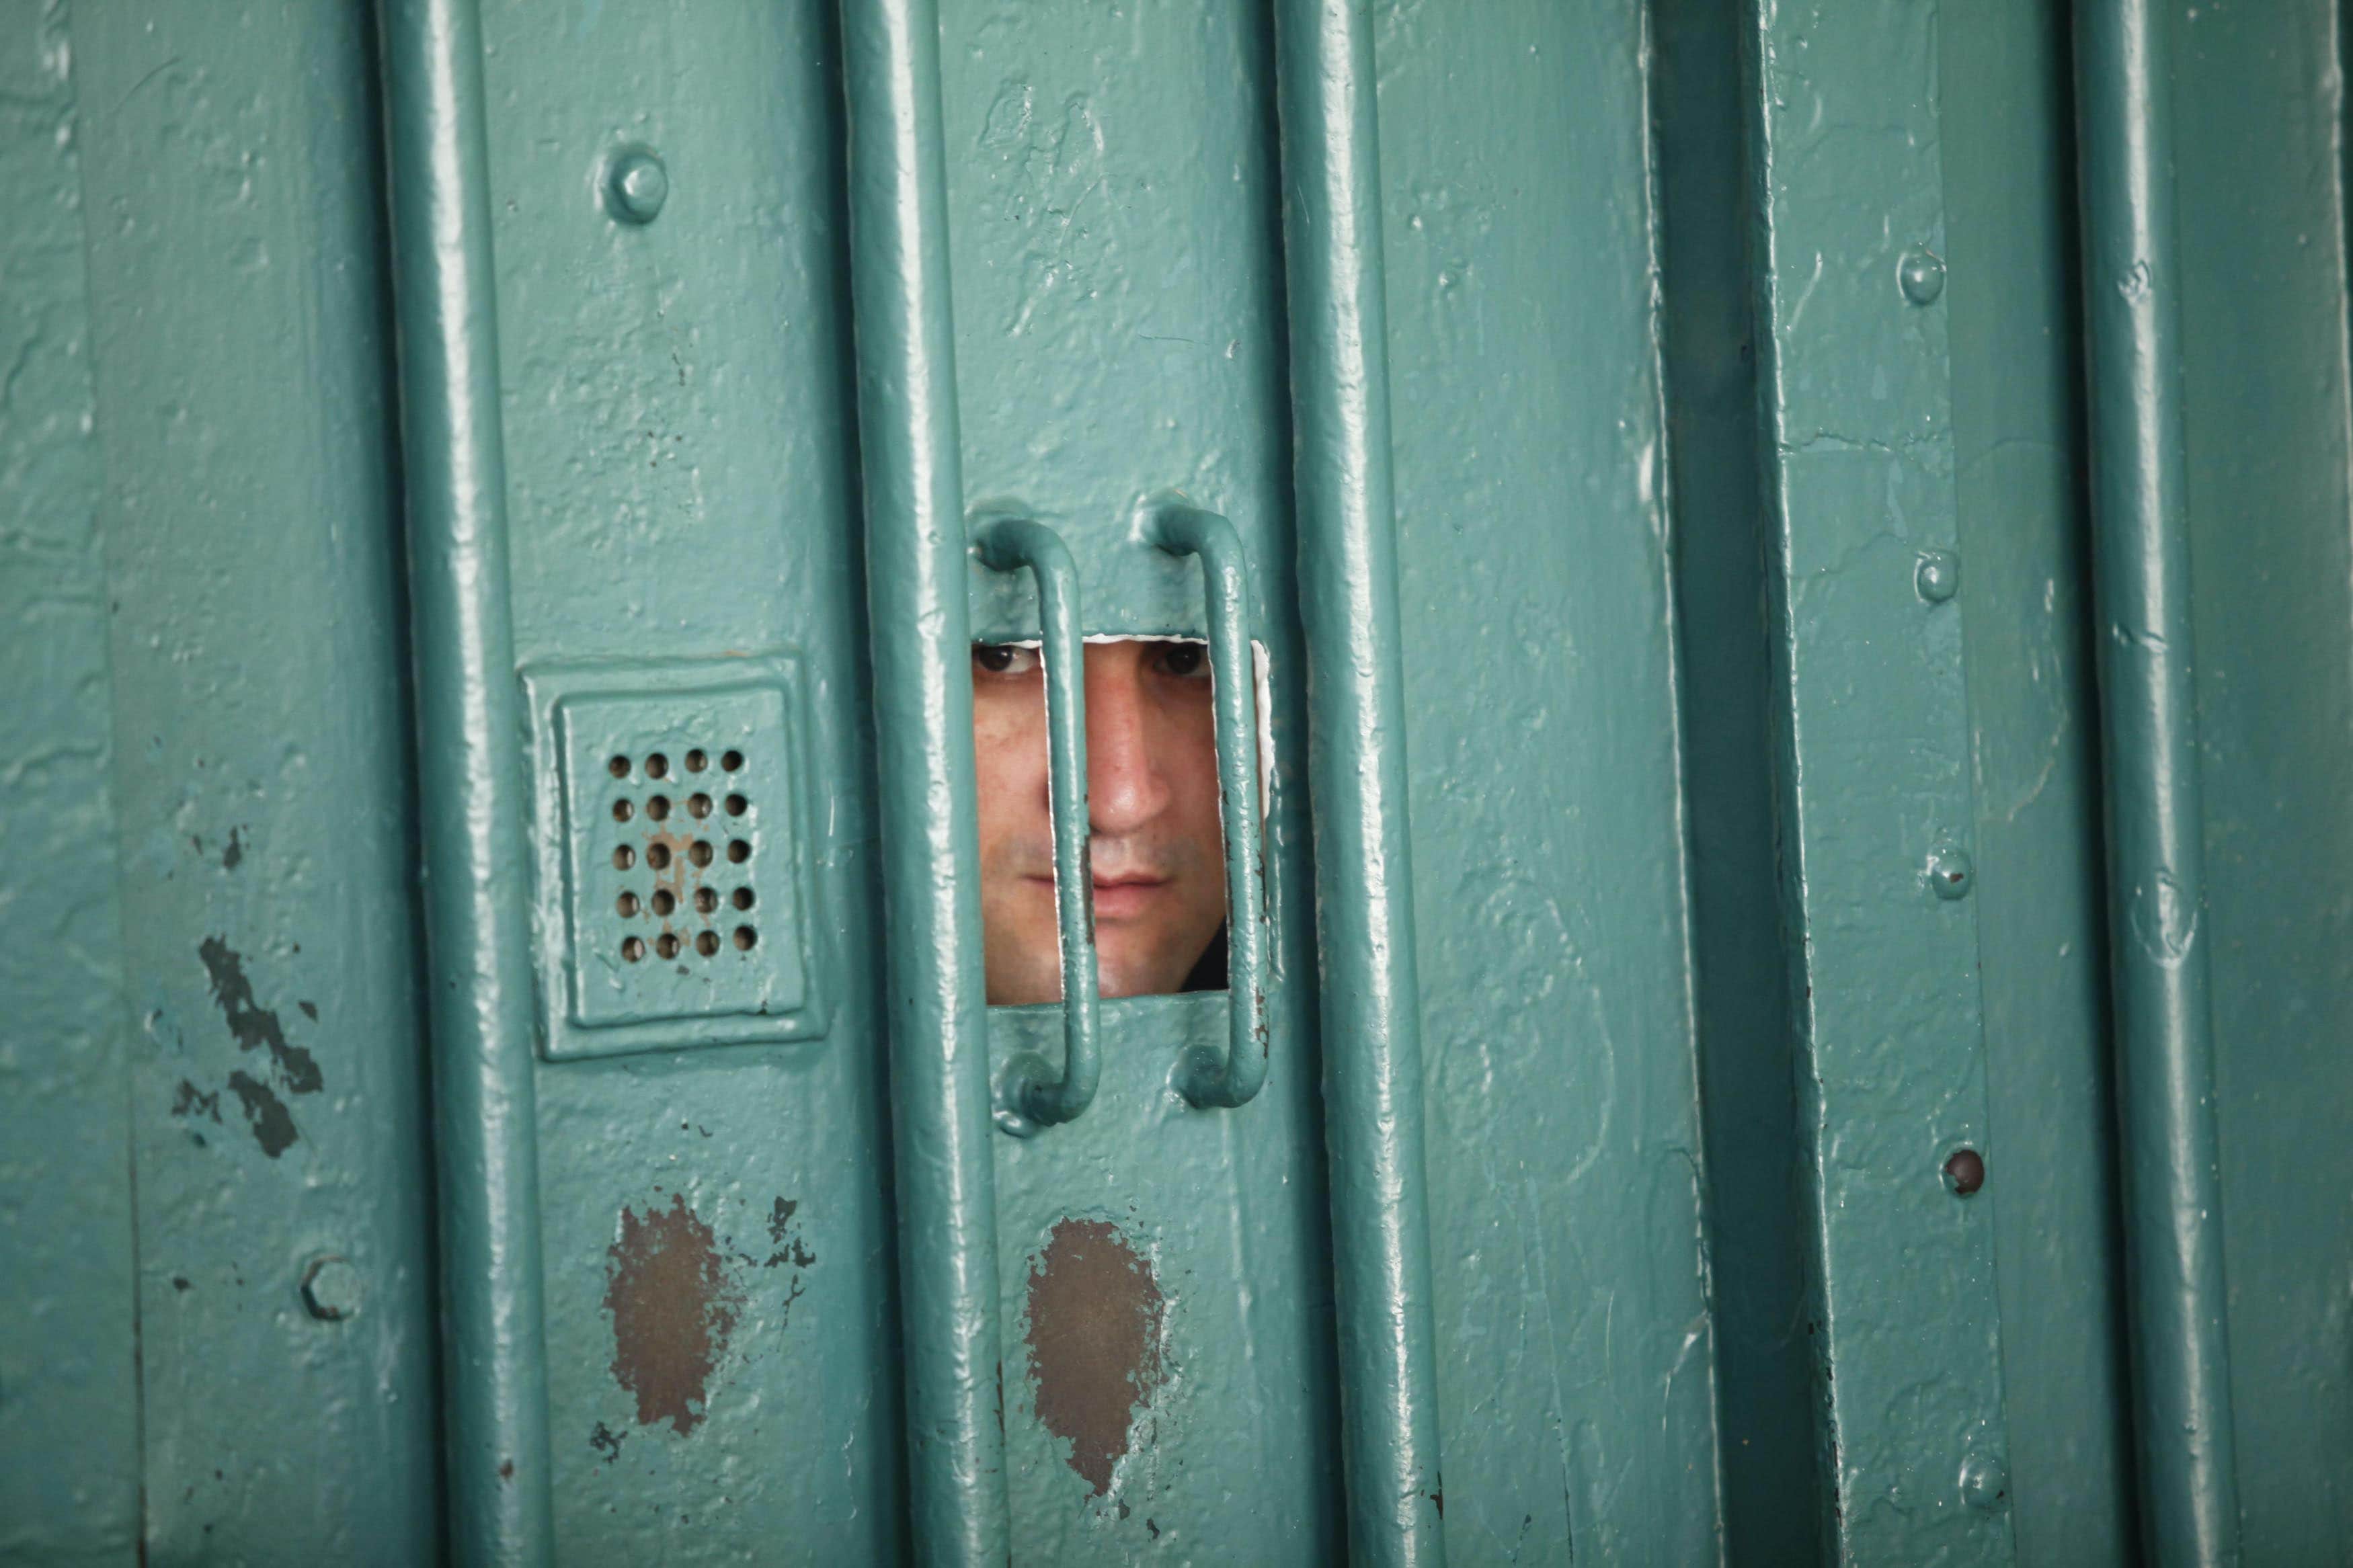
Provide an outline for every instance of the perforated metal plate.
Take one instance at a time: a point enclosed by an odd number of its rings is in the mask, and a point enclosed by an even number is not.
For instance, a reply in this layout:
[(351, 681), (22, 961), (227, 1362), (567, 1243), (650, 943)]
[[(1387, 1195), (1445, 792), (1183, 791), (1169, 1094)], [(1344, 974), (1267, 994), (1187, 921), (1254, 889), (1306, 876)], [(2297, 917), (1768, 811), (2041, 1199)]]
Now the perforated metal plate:
[(827, 1008), (812, 944), (815, 891), (809, 876), (797, 663), (788, 654), (760, 658), (533, 669), (525, 675), (534, 723), (543, 1054), (557, 1058), (813, 1037), (826, 1032)]

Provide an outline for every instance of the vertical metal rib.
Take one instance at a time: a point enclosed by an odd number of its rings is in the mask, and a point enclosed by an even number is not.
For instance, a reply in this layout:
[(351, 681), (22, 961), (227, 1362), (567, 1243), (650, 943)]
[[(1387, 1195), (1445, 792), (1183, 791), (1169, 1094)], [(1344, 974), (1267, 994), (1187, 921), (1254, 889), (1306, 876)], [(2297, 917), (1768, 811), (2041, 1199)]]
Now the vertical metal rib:
[(2137, 1448), (2146, 1552), (2155, 1564), (2236, 1563), (2239, 1552), (2207, 952), (2179, 332), (2179, 281), (2172, 184), (2171, 74), (2166, 17), (2152, 0), (2082, 0), (2076, 13), (2097, 574), (2114, 972)]
[(1008, 1540), (998, 1384), (1000, 1352), (985, 986), (981, 950), (965, 555), (948, 261), (936, 6), (929, 0), (848, 0), (844, 6), (856, 336), (883, 866), (910, 1458), (916, 1557), (925, 1563), (1002, 1564)]
[(471, 0), (387, 0), (382, 11), (420, 748), (428, 978), (440, 1182), (441, 1264), (450, 1339), (447, 1348), (452, 1553), (461, 1564), (546, 1563), (552, 1543), (533, 1046), (535, 1025), (524, 847), (525, 758), (511, 629), (503, 467), (479, 16)]
[(1294, 415), (1301, 595), (1309, 666), (1311, 763), (1322, 951), (1322, 1015), (1350, 1560), (1363, 1566), (1443, 1562), (1415, 947), (1412, 919), (1372, 40), (1366, 0), (1281, 0), (1276, 29)]

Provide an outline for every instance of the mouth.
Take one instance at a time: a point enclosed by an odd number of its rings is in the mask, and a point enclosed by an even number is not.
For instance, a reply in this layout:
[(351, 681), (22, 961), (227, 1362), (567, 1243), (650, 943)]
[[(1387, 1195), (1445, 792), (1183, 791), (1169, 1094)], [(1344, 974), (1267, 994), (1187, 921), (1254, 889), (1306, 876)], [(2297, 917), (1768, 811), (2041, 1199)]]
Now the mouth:
[(1113, 877), (1096, 876), (1092, 885), (1094, 910), (1098, 921), (1116, 921), (1143, 914), (1170, 884), (1170, 878), (1139, 873), (1129, 873)]
[[(1172, 879), (1166, 876), (1131, 872), (1113, 876), (1096, 875), (1092, 883), (1095, 918), (1100, 921), (1115, 921), (1145, 914), (1161, 894), (1172, 885)], [(1050, 875), (1029, 879), (1041, 885), (1050, 896), (1055, 881)]]

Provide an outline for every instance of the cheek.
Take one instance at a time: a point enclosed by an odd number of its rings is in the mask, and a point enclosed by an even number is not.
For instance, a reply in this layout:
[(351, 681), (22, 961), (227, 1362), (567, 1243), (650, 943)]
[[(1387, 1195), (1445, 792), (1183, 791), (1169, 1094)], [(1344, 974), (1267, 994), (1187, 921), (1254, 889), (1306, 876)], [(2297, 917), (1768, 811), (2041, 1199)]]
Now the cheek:
[(984, 859), (1003, 844), (1032, 829), (1044, 811), (1045, 774), (1042, 723), (1026, 721), (1018, 700), (1000, 696), (975, 703), (976, 773), (979, 833)]
[(1206, 702), (1198, 712), (1186, 714), (1182, 745), (1177, 749), (1179, 779), (1176, 793), (1185, 837), (1207, 858), (1205, 868), (1223, 866), (1221, 810), (1213, 726)]

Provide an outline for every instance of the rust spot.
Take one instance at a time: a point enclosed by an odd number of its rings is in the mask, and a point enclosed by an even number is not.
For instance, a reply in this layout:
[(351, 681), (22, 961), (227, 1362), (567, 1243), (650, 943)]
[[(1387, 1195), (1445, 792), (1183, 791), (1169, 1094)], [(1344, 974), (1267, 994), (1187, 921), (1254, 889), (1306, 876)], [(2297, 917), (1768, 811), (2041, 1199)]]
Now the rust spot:
[(605, 1308), (613, 1320), (616, 1352), (610, 1368), (618, 1384), (635, 1395), (639, 1426), (668, 1420), (681, 1436), (688, 1435), (706, 1414), (708, 1383), (736, 1325), (744, 1296), (727, 1276), (714, 1232), (676, 1194), (666, 1211), (649, 1207), (642, 1218), (627, 1206), (620, 1213), (620, 1238), (609, 1248)]
[(1028, 1284), (1029, 1366), (1039, 1422), (1073, 1446), (1068, 1462), (1099, 1497), (1108, 1492), (1117, 1461), (1131, 1450), (1133, 1411), (1149, 1399), (1164, 1377), (1160, 1347), (1166, 1304), (1149, 1262), (1108, 1222), (1064, 1218), (1052, 1228), (1045, 1249), (1032, 1259)]

